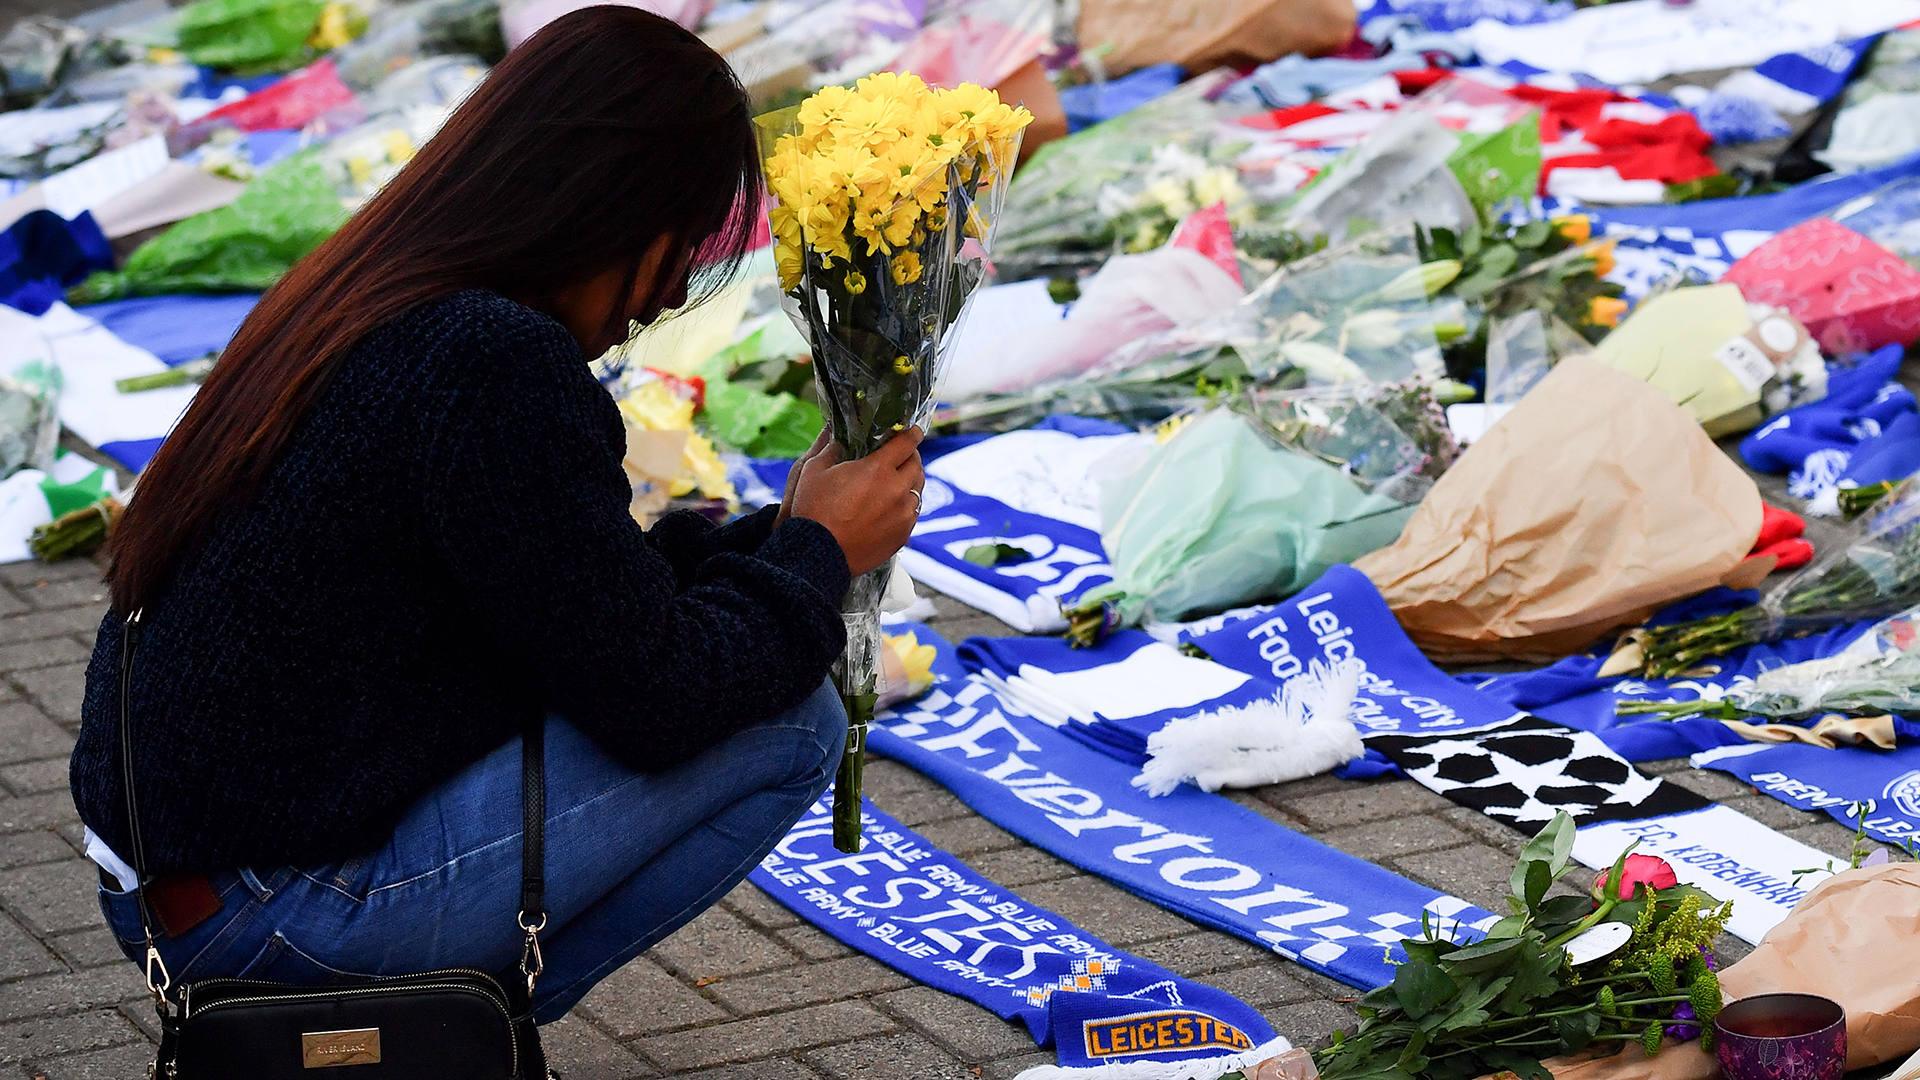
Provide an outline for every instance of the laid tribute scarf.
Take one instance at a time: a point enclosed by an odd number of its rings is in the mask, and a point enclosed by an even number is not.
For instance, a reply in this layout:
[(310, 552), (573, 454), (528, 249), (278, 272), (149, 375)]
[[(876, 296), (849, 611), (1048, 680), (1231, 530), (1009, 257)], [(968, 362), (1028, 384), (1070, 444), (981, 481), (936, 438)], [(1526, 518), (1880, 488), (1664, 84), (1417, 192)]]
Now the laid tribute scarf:
[(914, 628), (919, 642), (936, 646), (936, 685), (924, 698), (875, 718), (869, 748), (934, 778), (987, 819), (1041, 848), (1194, 921), (1240, 936), (1350, 985), (1369, 988), (1392, 981), (1398, 941), (1419, 934), (1424, 920), (1452, 937), (1476, 937), (1498, 916), (1301, 835), (1223, 798), (1188, 786), (1158, 798), (1131, 784), (1136, 769), (1043, 722), (960, 665), (952, 647), (925, 627)]
[(1263, 1061), (1291, 1048), (1256, 1011), (1226, 992), (1181, 977), (1116, 947), (980, 875), (866, 801), (863, 809), (864, 848), (851, 856), (833, 848), (830, 794), (816, 803), (750, 876), (750, 881), (836, 939), (925, 984), (972, 1001), (1005, 1019), (1021, 1021), (1040, 1046), (1055, 1048), (1060, 1066), (1090, 1071), (1079, 1075), (1137, 1080), (1204, 1080)]

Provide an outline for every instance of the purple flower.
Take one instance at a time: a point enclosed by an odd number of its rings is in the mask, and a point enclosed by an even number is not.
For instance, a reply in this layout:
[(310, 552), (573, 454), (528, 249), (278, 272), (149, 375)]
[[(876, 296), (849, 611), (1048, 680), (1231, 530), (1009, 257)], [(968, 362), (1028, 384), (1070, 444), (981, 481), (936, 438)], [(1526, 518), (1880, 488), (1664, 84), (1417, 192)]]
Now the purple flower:
[[(1669, 1037), (1682, 1041), (1689, 1041), (1699, 1037), (1701, 1031), (1698, 1025), (1682, 1023), (1669, 1025), (1665, 1029), (1665, 1034)], [(1676, 1006), (1671, 1015), (1674, 1020), (1687, 1021), (1698, 1019), (1690, 1002), (1681, 1002)]]
[(1718, 971), (1718, 965), (1716, 960), (1706, 946), (1698, 946), (1699, 951), (1708, 970), (1713, 971)]

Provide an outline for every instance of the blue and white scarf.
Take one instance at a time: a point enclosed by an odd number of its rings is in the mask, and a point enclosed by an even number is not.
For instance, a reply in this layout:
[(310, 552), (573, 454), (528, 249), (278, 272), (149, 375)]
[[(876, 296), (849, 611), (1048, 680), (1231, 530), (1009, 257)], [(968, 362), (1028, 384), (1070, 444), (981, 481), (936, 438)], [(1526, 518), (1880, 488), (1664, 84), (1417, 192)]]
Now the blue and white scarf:
[[(1071, 607), (1083, 593), (1114, 578), (1100, 536), (1099, 487), (1088, 471), (1099, 458), (1140, 437), (1116, 425), (1073, 417), (1052, 417), (1036, 427), (975, 442), (929, 461), (920, 519), (900, 562), (913, 578), (987, 613), (1024, 633), (1064, 630), (1063, 607)], [(1005, 552), (1005, 561), (968, 559), (970, 551)]]
[(1371, 988), (1392, 980), (1396, 944), (1428, 922), (1453, 937), (1474, 937), (1498, 919), (1493, 914), (1293, 832), (1224, 798), (1186, 786), (1158, 799), (1131, 785), (1136, 769), (1043, 723), (961, 666), (952, 648), (929, 629), (915, 628), (919, 640), (937, 647), (935, 688), (917, 702), (878, 716), (870, 730), (869, 748), (936, 779), (987, 819), (1039, 847), (1195, 921), (1239, 936), (1350, 985)]
[(926, 985), (971, 1000), (1003, 1018), (1023, 1022), (1038, 1045), (1055, 1048), (1060, 1066), (1082, 1069), (1123, 1064), (1127, 1075), (1200, 1080), (1251, 1065), (1291, 1048), (1254, 1009), (1226, 992), (1184, 978), (1120, 949), (980, 875), (871, 804), (863, 802), (864, 850), (850, 855), (833, 848), (830, 793), (811, 808), (749, 877), (757, 886), (829, 935)]
[(1696, 754), (1693, 764), (1735, 775), (1764, 793), (1802, 810), (1823, 811), (1848, 828), (1864, 827), (1867, 834), (1910, 851), (1920, 840), (1920, 745), (1906, 744), (1888, 752), (1859, 746), (1826, 749), (1797, 742), (1773, 746), (1743, 743)]

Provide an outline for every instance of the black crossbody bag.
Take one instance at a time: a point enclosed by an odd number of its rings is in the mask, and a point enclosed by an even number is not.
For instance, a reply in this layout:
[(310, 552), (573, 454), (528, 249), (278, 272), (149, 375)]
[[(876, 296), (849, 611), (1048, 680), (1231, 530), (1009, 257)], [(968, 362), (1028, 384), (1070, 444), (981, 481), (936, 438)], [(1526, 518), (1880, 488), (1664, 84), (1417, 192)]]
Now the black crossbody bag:
[(174, 987), (154, 942), (156, 920), (146, 894), (148, 875), (136, 804), (129, 690), (142, 613), (136, 610), (125, 622), (121, 653), (119, 746), (127, 801), (131, 864), (140, 883), (136, 898), (146, 941), (146, 981), (161, 1016), (162, 1040), (150, 1077), (175, 1080), (312, 1080), (314, 1069), (342, 1067), (348, 1072), (318, 1075), (385, 1080), (547, 1080), (548, 1074), (529, 999), (543, 966), (537, 933), (544, 927), (544, 728), (536, 718), (523, 731), (523, 880), (518, 923), (526, 938), (521, 963), (501, 977), (471, 969), (450, 969), (328, 987), (300, 987), (254, 980), (212, 978)]

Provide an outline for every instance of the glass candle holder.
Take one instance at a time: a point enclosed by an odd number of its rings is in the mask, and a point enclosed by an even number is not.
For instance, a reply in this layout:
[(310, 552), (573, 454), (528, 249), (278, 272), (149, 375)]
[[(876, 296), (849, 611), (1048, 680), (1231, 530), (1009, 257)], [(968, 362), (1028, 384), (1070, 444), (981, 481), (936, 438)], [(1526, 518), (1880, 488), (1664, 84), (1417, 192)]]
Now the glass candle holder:
[(1726, 1080), (1841, 1080), (1845, 1070), (1847, 1047), (1844, 1009), (1830, 999), (1808, 994), (1776, 993), (1746, 997), (1724, 1007), (1715, 1020), (1716, 1055)]

